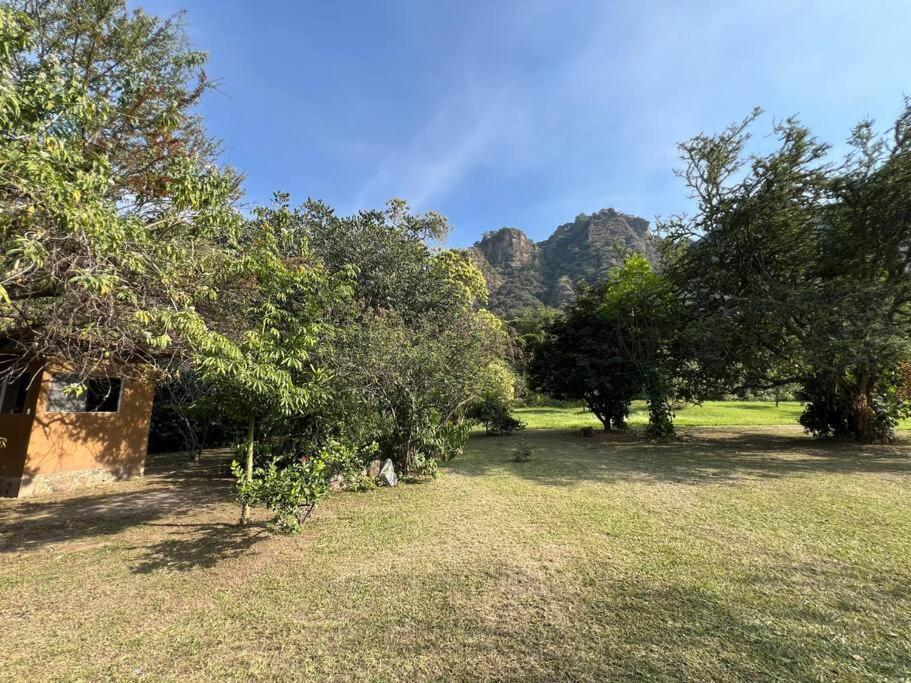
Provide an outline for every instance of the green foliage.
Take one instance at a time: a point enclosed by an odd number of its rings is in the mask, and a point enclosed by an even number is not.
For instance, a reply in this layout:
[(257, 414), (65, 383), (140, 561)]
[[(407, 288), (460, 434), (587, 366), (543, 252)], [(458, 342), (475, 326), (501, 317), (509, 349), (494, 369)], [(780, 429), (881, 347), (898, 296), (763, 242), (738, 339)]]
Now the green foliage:
[(478, 307), (487, 298), (483, 277), (464, 252), (432, 249), (429, 242), (444, 237), (449, 224), (438, 214), (412, 214), (402, 201), (392, 201), (384, 211), (371, 211), (340, 219), (323, 203), (309, 202), (296, 211), (297, 225), (289, 244), (307, 244), (332, 273), (353, 266), (355, 272), (353, 305), (336, 310), (333, 338), (318, 349), (315, 360), (331, 370), (330, 390), (333, 398), (318, 410), (334, 437), (353, 442), (378, 442), (383, 457), (391, 458), (403, 474), (435, 474), (437, 463), (460, 453), (467, 429), (463, 423), (466, 406), (482, 393), (490, 364), (503, 356), (507, 336), (500, 320)]
[(259, 506), (265, 507), (275, 514), (275, 524), (280, 530), (290, 533), (297, 533), (317, 502), (328, 495), (329, 487), (325, 462), (318, 457), (301, 462), (296, 462), (290, 465), (271, 462), (264, 468), (256, 468), (251, 478), (236, 460), (232, 464), (232, 471), (236, 479), (236, 495), (241, 505), (247, 508)]
[(649, 409), (649, 418), (646, 433), (653, 438), (662, 439), (671, 437), (674, 433), (674, 411), (669, 399), (665, 381), (660, 372), (651, 368), (646, 374), (645, 385), (645, 392)]
[(655, 407), (653, 432), (663, 435), (673, 429), (670, 419), (668, 377), (673, 377), (671, 350), (675, 325), (674, 298), (664, 279), (654, 272), (643, 256), (631, 255), (600, 284), (584, 290), (567, 311), (565, 318), (550, 326), (546, 339), (536, 346), (529, 369), (532, 387), (562, 400), (582, 400), (607, 429), (625, 427), (631, 401), (643, 392)]
[(696, 215), (668, 220), (662, 227), (670, 235), (667, 275), (685, 296), (684, 337), (695, 361), (683, 375), (683, 386), (691, 395), (798, 384), (811, 404), (802, 423), (817, 435), (848, 435), (863, 439), (887, 439), (904, 406), (891, 379), (910, 358), (911, 308), (911, 224), (907, 219), (911, 198), (911, 102), (906, 101), (904, 110), (887, 133), (874, 135), (872, 121), (859, 124), (850, 138), (851, 151), (839, 166), (829, 162), (829, 146), (813, 137), (808, 129), (791, 118), (775, 126), (778, 148), (767, 154), (748, 156), (749, 128), (759, 113), (715, 136), (700, 135), (680, 146), (684, 167), (681, 174), (700, 203)]
[[(238, 501), (245, 509), (259, 506), (267, 508), (275, 514), (275, 523), (280, 530), (291, 533), (300, 531), (301, 525), (312, 512), (318, 502), (330, 494), (330, 480), (335, 476), (343, 478), (349, 490), (366, 490), (373, 487), (373, 483), (363, 472), (364, 462), (376, 453), (378, 447), (374, 444), (362, 450), (335, 441), (331, 441), (313, 456), (304, 457), (284, 455), (268, 458), (266, 463), (252, 470), (252, 475), (235, 460), (232, 464), (232, 471), (236, 480), (235, 488)], [(255, 448), (260, 451), (261, 456), (267, 455), (266, 447), (258, 443)]]
[(510, 415), (514, 401), (516, 377), (504, 362), (493, 362), (485, 369), (478, 397), (467, 406), (465, 416), (470, 421), (484, 425), (486, 433), (499, 435), (508, 434), (525, 427), (521, 422)]
[(328, 328), (331, 309), (343, 303), (351, 294), (348, 270), (331, 275), (305, 250), (301, 249), (294, 258), (286, 258), (279, 250), (279, 243), (294, 218), (285, 199), (277, 195), (275, 206), (257, 208), (241, 239), (246, 255), (247, 266), (241, 286), (227, 291), (232, 305), (219, 321), (224, 327), (241, 331), (232, 337), (215, 333), (205, 340), (195, 359), (201, 377), (212, 384), (221, 409), (246, 417), (250, 412), (262, 414), (301, 412), (321, 398), (328, 378), (323, 370), (310, 364), (311, 353)]
[(514, 455), (513, 459), (515, 462), (524, 463), (530, 461), (534, 453), (534, 448), (527, 440), (521, 439), (514, 450)]
[(69, 363), (77, 374), (86, 374), (101, 367), (122, 374), (168, 368), (175, 357), (183, 357), (206, 338), (210, 329), (200, 310), (217, 298), (217, 281), (245, 267), (246, 259), (236, 242), (242, 219), (236, 207), (238, 176), (212, 163), (214, 147), (192, 110), (206, 86), (202, 54), (189, 49), (180, 21), (162, 21), (140, 12), (128, 13), (123, 2), (21, 2), (0, 9), (0, 197), (0, 340), (16, 361), (3, 369), (6, 374), (32, 359), (50, 356)]
[(482, 424), (489, 435), (506, 435), (522, 429), (526, 426), (510, 414), (511, 405), (493, 396), (485, 396), (471, 404), (467, 411), (466, 416), (469, 420)]
[(326, 463), (326, 470), (330, 476), (337, 476), (343, 481), (346, 490), (355, 491), (366, 491), (375, 487), (375, 483), (369, 476), (365, 470), (366, 465), (378, 454), (379, 446), (375, 442), (361, 448), (331, 440), (320, 450), (320, 458)]

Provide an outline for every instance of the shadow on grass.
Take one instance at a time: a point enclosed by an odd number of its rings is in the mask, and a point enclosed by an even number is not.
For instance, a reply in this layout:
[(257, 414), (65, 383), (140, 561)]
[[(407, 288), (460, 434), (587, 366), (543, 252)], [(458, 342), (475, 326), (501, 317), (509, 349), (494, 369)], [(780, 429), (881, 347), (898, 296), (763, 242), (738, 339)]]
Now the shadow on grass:
[(136, 548), (144, 551), (144, 556), (132, 570), (134, 574), (148, 574), (160, 570), (179, 571), (183, 572), (203, 568), (211, 568), (223, 561), (233, 559), (245, 555), (251, 547), (270, 536), (264, 524), (241, 527), (235, 524), (214, 523), (212, 524), (153, 524), (149, 526), (171, 528), (171, 537), (148, 546)]
[[(387, 586), (396, 586), (408, 594), (426, 591), (425, 585), (471, 587), (444, 591), (433, 613), (410, 615), (411, 651), (437, 652), (439, 632), (470, 633), (470, 639), (457, 643), (463, 654), (445, 662), (445, 668), (419, 672), (415, 677), (463, 680), (898, 680), (911, 662), (911, 652), (902, 645), (908, 596), (897, 602), (876, 586), (859, 585), (853, 576), (833, 572), (817, 585), (819, 566), (775, 566), (775, 577), (744, 581), (732, 574), (707, 582), (686, 579), (685, 574), (619, 576), (611, 561), (592, 561), (584, 565), (584, 580), (565, 582), (562, 574), (544, 575), (529, 557), (514, 562), (466, 563), (447, 568), (445, 575), (417, 578), (382, 569), (358, 579), (358, 589), (366, 594), (386, 596)], [(355, 649), (353, 666), (362, 666), (401, 645), (401, 631), (381, 628), (376, 638)]]
[(231, 499), (230, 479), (226, 477), (226, 458), (217, 454), (202, 460), (198, 466), (170, 455), (150, 458), (145, 479), (131, 482), (116, 483), (93, 489), (91, 493), (82, 492), (16, 501), (4, 501), (0, 508), (0, 553), (17, 552), (36, 549), (49, 545), (112, 535), (129, 528), (147, 524), (168, 517), (181, 516), (206, 505), (225, 502)]
[[(493, 470), (508, 470), (515, 475), (546, 485), (572, 485), (586, 481), (607, 483), (629, 481), (698, 485), (736, 482), (760, 478), (777, 478), (821, 473), (844, 474), (853, 473), (911, 475), (911, 443), (904, 441), (889, 446), (815, 440), (803, 435), (751, 433), (721, 429), (715, 434), (700, 431), (686, 441), (656, 443), (638, 440), (628, 435), (607, 438), (585, 439), (575, 430), (529, 430), (521, 436), (503, 437), (472, 437), (465, 456), (446, 465), (447, 470), (467, 476), (485, 476)], [(526, 439), (536, 450), (528, 463), (512, 463), (513, 452), (520, 438)]]
[[(549, 679), (658, 680), (815, 680), (852, 674), (891, 676), (900, 675), (908, 663), (907, 652), (871, 651), (864, 641), (851, 643), (826, 637), (831, 624), (852, 617), (835, 608), (814, 613), (801, 609), (798, 602), (770, 604), (731, 602), (714, 591), (691, 585), (665, 585), (629, 580), (603, 584), (602, 590), (590, 595), (573, 613), (575, 627), (572, 641), (586, 643), (576, 648), (549, 648), (545, 634), (529, 634), (527, 625), (513, 626), (525, 634), (510, 634), (527, 642), (540, 639), (539, 655), (533, 661), (543, 678)], [(477, 636), (495, 639), (509, 633), (509, 625), (480, 623)], [(855, 657), (862, 652), (866, 657), (859, 662)], [(616, 632), (616, 639), (603, 635)]]

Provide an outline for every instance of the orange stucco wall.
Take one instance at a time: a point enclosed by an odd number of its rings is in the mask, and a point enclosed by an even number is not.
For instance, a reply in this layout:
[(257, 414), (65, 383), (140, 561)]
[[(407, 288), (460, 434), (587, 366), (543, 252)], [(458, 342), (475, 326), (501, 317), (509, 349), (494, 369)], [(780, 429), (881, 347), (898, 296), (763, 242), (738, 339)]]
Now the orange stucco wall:
[[(37, 484), (50, 479), (60, 480), (65, 473), (99, 470), (109, 473), (115, 478), (124, 478), (143, 473), (154, 387), (139, 380), (123, 379), (119, 412), (113, 413), (59, 413), (47, 412), (47, 400), (52, 373), (45, 370), (37, 383), (35, 403), (28, 402), (32, 415), (3, 415), (0, 429), (8, 423), (13, 430), (11, 454), (25, 452), (24, 462), (20, 470), (22, 481), (18, 495), (28, 495), (39, 488)], [(22, 424), (15, 422), (9, 418), (27, 418), (31, 428), (26, 433)]]

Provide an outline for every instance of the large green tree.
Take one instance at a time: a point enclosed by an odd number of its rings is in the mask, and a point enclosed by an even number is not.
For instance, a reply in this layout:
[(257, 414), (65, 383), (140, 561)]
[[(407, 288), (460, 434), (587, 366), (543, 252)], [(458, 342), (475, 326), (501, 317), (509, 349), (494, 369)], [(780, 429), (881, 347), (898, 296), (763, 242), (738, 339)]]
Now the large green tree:
[(532, 387), (557, 398), (582, 401), (599, 419), (606, 430), (624, 428), (631, 401), (643, 394), (650, 404), (650, 432), (656, 436), (666, 436), (672, 432), (671, 412), (669, 400), (674, 377), (675, 299), (667, 283), (641, 255), (630, 255), (600, 283), (584, 289), (567, 310), (565, 316), (551, 325), (543, 339), (535, 344), (529, 369)]
[(207, 83), (202, 70), (204, 55), (189, 48), (179, 22), (157, 19), (112, 0), (91, 0), (84, 2), (22, 2), (0, 8), (0, 240), (0, 346), (4, 346), (4, 374), (16, 373), (32, 359), (52, 357), (70, 363), (76, 372), (136, 372), (163, 366), (203, 341), (209, 330), (197, 307), (216, 298), (219, 283), (240, 275), (251, 263), (237, 241), (243, 221), (237, 209), (238, 176), (212, 163), (213, 144), (191, 110)]
[(748, 155), (749, 128), (759, 113), (715, 136), (700, 135), (680, 146), (684, 164), (681, 174), (697, 201), (696, 213), (666, 221), (662, 226), (672, 240), (667, 270), (676, 287), (685, 293), (688, 333), (700, 367), (691, 377), (698, 390), (746, 387), (762, 388), (797, 383), (809, 405), (801, 421), (812, 433), (843, 434), (865, 439), (887, 438), (904, 406), (901, 378), (909, 356), (911, 291), (911, 108), (908, 104), (888, 133), (876, 135), (871, 121), (860, 124), (849, 139), (852, 150), (840, 164), (831, 160), (830, 148), (796, 120), (787, 120), (776, 126), (777, 144), (772, 152)]
[(351, 217), (338, 217), (323, 203), (309, 202), (300, 209), (300, 232), (288, 245), (307, 243), (333, 273), (352, 266), (356, 271), (353, 305), (339, 314), (334, 342), (323, 346), (317, 356), (332, 371), (337, 400), (324, 421), (347, 433), (345, 438), (378, 443), (384, 454), (408, 472), (433, 472), (438, 461), (458, 453), (466, 435), (463, 415), (468, 404), (483, 392), (490, 365), (504, 357), (506, 336), (502, 323), (481, 308), (487, 297), (485, 279), (466, 253), (433, 246), (450, 229), (447, 221), (437, 213), (415, 214), (400, 200), (393, 200), (382, 210), (361, 212)]
[[(211, 402), (222, 413), (232, 414), (247, 424), (244, 475), (247, 485), (252, 482), (257, 419), (298, 414), (309, 410), (326, 394), (328, 378), (324, 370), (311, 364), (312, 351), (330, 324), (329, 310), (352, 293), (346, 270), (330, 276), (316, 259), (303, 246), (292, 255), (281, 254), (278, 245), (294, 221), (293, 212), (280, 200), (276, 207), (258, 208), (242, 233), (240, 241), (250, 263), (239, 286), (231, 290), (230, 307), (216, 320), (223, 333), (211, 333), (195, 353), (194, 365), (209, 391), (201, 400)], [(250, 504), (243, 502), (241, 524), (249, 522)], [(296, 453), (297, 458), (312, 454)]]

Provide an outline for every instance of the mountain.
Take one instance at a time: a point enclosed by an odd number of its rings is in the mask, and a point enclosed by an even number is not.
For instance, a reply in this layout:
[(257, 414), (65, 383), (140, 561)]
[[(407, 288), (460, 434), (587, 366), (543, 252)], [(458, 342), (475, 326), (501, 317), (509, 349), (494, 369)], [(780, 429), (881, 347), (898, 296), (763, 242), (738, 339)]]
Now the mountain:
[(654, 237), (646, 220), (611, 209), (603, 209), (591, 215), (581, 214), (572, 222), (561, 225), (544, 241), (536, 243), (517, 228), (507, 227), (486, 233), (469, 250), (487, 280), (490, 296), (489, 308), (504, 318), (516, 317), (525, 308), (546, 306), (561, 307), (573, 299), (580, 283), (593, 282), (601, 278), (622, 259), (624, 252), (640, 252), (653, 262), (657, 259)]

